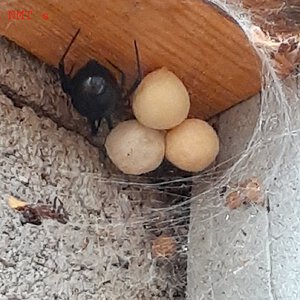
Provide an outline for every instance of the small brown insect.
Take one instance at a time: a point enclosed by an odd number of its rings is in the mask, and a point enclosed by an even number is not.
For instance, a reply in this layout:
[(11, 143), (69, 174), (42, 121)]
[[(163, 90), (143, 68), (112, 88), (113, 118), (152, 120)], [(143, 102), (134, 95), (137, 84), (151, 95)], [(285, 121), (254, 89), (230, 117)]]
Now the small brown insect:
[[(66, 224), (68, 220), (68, 214), (65, 210), (61, 201), (56, 197), (55, 198), (52, 206), (47, 204), (38, 203), (33, 205), (28, 204), (13, 197), (10, 197), (9, 202), (11, 207), (15, 209), (21, 213), (21, 222), (23, 226), (28, 223), (36, 225), (41, 225), (43, 219), (51, 219), (56, 220), (62, 224)], [(57, 207), (57, 200), (60, 203)]]

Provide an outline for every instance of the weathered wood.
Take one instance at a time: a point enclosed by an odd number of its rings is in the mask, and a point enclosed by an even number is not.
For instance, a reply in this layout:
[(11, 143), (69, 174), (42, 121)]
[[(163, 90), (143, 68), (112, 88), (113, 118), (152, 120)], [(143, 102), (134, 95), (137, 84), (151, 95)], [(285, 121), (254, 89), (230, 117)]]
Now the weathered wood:
[[(104, 0), (100, 1), (92, 0), (50, 0), (39, 0), (25, 1), (18, 0), (14, 1), (1, 1), (0, 6), (1, 15), (0, 28), (0, 33), (26, 49), (47, 63), (57, 66), (58, 62), (71, 38), (80, 26), (81, 32), (66, 59), (67, 70), (75, 63), (75, 70), (81, 66), (90, 58), (94, 58), (106, 65), (105, 57), (109, 59), (121, 68), (128, 76), (129, 81), (134, 80), (136, 69), (133, 40), (137, 40), (141, 56), (143, 70), (146, 73), (164, 65), (174, 72), (184, 81), (192, 96), (192, 115), (205, 118), (212, 116), (257, 93), (260, 88), (260, 62), (244, 34), (238, 26), (213, 6), (198, 0), (183, 1), (165, 0)], [(23, 16), (10, 12), (13, 10), (25, 10), (23, 21), (19, 19)]]

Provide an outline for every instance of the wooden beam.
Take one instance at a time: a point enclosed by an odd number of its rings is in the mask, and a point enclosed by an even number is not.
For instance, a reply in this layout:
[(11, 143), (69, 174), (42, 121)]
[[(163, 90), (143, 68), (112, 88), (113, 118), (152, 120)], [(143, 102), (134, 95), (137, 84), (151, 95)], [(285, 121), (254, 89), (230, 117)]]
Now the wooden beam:
[(137, 40), (141, 57), (142, 66), (145, 73), (164, 65), (177, 74), (184, 82), (190, 92), (192, 100), (192, 106), (191, 115), (204, 118), (208, 118), (257, 93), (260, 89), (260, 62), (244, 34), (238, 26), (214, 7), (204, 2), (197, 0), (182, 1), (166, 0), (104, 0), (100, 1), (92, 0), (34, 0), (28, 1), (16, 0), (14, 1), (1, 1), (0, 8), (0, 34), (15, 42), (48, 64), (56, 66), (76, 30), (81, 27), (81, 31), (66, 60), (67, 70), (75, 63), (75, 70), (79, 68), (91, 58), (95, 58), (101, 63), (107, 65), (105, 58), (110, 59), (126, 73), (129, 81), (133, 81), (136, 69), (133, 41)]

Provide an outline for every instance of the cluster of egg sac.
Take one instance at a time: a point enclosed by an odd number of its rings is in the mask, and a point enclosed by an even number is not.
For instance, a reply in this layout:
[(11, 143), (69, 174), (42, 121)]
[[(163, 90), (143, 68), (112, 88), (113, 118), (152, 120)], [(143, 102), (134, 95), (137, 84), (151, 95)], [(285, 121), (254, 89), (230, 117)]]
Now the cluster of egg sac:
[(213, 128), (205, 121), (198, 119), (188, 119), (190, 107), (190, 98), (187, 90), (183, 83), (174, 73), (163, 67), (147, 75), (142, 81), (134, 93), (132, 107), (136, 120), (131, 120), (122, 122), (113, 129), (109, 134), (106, 140), (105, 145), (107, 153), (114, 164), (125, 174), (140, 175), (155, 170), (162, 162), (165, 157), (168, 160), (178, 168), (190, 172), (197, 172), (201, 171), (210, 165), (215, 159), (219, 151), (219, 140), (217, 135)]

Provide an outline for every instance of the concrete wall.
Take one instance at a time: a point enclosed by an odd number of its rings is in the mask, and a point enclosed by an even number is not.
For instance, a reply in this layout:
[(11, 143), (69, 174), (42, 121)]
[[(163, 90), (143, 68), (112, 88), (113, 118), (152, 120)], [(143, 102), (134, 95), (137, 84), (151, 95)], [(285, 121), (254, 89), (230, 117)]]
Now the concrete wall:
[[(202, 192), (210, 186), (194, 188), (194, 195), (200, 195), (194, 199), (191, 218), (189, 263), (188, 272), (188, 300), (210, 299), (223, 300), (227, 299), (234, 300), (248, 299), (246, 300), (300, 299), (300, 261), (299, 257), (300, 245), (299, 221), (300, 217), (300, 171), (300, 154), (299, 150), (300, 138), (298, 132), (300, 120), (299, 116), (300, 108), (299, 93), (296, 82), (289, 82), (290, 90), (279, 85), (277, 89), (271, 88), (266, 93), (267, 97), (261, 105), (259, 95), (225, 112), (215, 120), (221, 140), (221, 152), (219, 156), (220, 163), (234, 156), (237, 165), (223, 182), (229, 182), (228, 187), (248, 177), (256, 176), (262, 180), (265, 194), (266, 205), (262, 207), (256, 205), (242, 206), (234, 211), (225, 206), (225, 197), (216, 190), (204, 193)], [(249, 146), (251, 150), (247, 153), (242, 152)], [(282, 90), (289, 96), (284, 99)], [(254, 131), (254, 143), (251, 139)], [(270, 211), (266, 208), (269, 203)]]
[[(142, 226), (151, 206), (148, 201), (156, 199), (150, 191), (142, 193), (122, 185), (106, 183), (107, 173), (100, 161), (98, 147), (102, 147), (101, 138), (90, 138), (88, 123), (73, 110), (62, 91), (55, 72), (4, 39), (0, 39), (0, 299), (40, 300), (135, 299), (168, 299), (169, 295), (178, 294), (184, 288), (180, 278), (173, 278), (172, 267), (168, 262), (160, 263), (153, 259), (151, 253), (151, 232)], [(15, 195), (30, 204), (35, 204), (39, 201), (51, 204), (55, 197), (59, 197), (70, 216), (70, 221), (65, 225), (53, 220), (44, 220), (41, 226), (29, 224), (22, 226), (19, 213), (8, 206), (7, 200), (10, 195)]]

